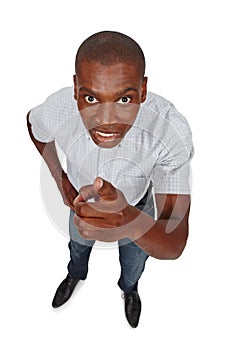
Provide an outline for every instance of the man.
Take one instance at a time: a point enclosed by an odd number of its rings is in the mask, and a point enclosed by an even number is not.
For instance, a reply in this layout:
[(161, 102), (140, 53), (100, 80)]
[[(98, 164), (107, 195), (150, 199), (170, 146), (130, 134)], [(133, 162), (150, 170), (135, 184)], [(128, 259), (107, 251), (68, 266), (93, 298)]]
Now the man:
[[(193, 153), (191, 134), (187, 121), (175, 108), (172, 104), (160, 96), (147, 92), (147, 79), (145, 75), (145, 57), (139, 45), (131, 38), (118, 32), (104, 31), (93, 35), (84, 41), (78, 50), (75, 63), (74, 88), (65, 88), (52, 95), (41, 105), (31, 110), (27, 116), (29, 132), (32, 140), (46, 162), (56, 182), (65, 203), (71, 208), (69, 225), (70, 237), (70, 259), (67, 276), (58, 287), (52, 303), (53, 307), (59, 307), (69, 299), (78, 281), (86, 278), (88, 270), (88, 260), (95, 241), (113, 242), (118, 240), (121, 274), (118, 284), (124, 294), (126, 318), (132, 327), (137, 327), (141, 310), (141, 303), (137, 287), (148, 256), (160, 259), (175, 259), (180, 256), (186, 244), (188, 233), (188, 220), (190, 204), (189, 173), (189, 163)], [(57, 155), (55, 141), (65, 153), (67, 162), (67, 173), (63, 170)], [(154, 203), (156, 204), (157, 217), (155, 216)]]

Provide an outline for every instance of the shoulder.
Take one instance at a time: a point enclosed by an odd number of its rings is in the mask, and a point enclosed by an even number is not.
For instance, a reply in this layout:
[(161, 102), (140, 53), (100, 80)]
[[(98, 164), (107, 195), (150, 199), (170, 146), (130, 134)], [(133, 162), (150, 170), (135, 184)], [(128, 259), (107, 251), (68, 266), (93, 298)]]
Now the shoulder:
[(191, 130), (189, 124), (187, 120), (176, 108), (173, 103), (161, 96), (151, 92), (148, 92), (146, 101), (141, 105), (139, 122), (145, 127), (149, 129), (154, 135), (158, 135), (160, 139), (163, 138), (167, 135), (172, 136), (176, 135), (180, 137), (191, 137)]
[(64, 125), (69, 124), (73, 125), (74, 121), (77, 121), (77, 116), (78, 112), (76, 102), (73, 96), (73, 91), (72, 87), (66, 87), (61, 89), (47, 97), (43, 105), (43, 113), (42, 118), (44, 123), (47, 127), (57, 131), (61, 129)]
[(67, 111), (68, 113), (73, 111), (74, 107), (76, 107), (75, 101), (73, 95), (73, 88), (71, 87), (65, 87), (48, 96), (44, 104), (45, 104), (45, 108), (48, 110), (59, 112), (60, 111), (62, 112)]
[(147, 92), (147, 97), (143, 105), (144, 106), (148, 108), (153, 110), (156, 109), (159, 111), (160, 111), (169, 107), (172, 103), (163, 97), (150, 91)]
[(67, 88), (63, 88), (47, 97), (47, 99), (40, 105), (34, 108), (30, 111), (29, 120), (31, 124), (38, 139), (42, 140), (42, 139), (47, 141), (53, 137), (53, 138), (59, 134), (64, 135), (65, 132), (69, 132), (69, 128), (73, 128), (75, 124), (80, 124), (77, 116), (78, 112), (76, 102), (73, 96), (73, 90), (71, 86)]
[(61, 102), (61, 103), (66, 101), (69, 100), (73, 93), (73, 91), (72, 87), (64, 87), (49, 95), (46, 100), (48, 102), (52, 102), (50, 103), (57, 102)]

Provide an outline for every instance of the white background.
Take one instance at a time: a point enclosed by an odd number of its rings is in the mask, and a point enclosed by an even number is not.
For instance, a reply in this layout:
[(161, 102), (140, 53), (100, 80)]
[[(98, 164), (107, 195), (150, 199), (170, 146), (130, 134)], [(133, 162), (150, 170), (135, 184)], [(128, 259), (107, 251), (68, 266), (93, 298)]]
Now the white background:
[[(232, 18), (231, 1), (222, 0), (170, 1), (89, 1), (9, 1), (0, 8), (1, 52), (0, 80), (1, 84), (1, 231), (1, 285), (0, 289), (1, 349), (121, 349), (212, 349), (232, 349), (232, 265), (232, 166), (232, 61)], [(159, 261), (150, 257), (139, 287), (143, 308), (138, 329), (131, 329), (125, 319), (120, 291), (116, 284), (120, 270), (116, 249), (105, 250), (95, 249), (91, 255), (89, 277), (75, 292), (73, 298), (63, 307), (57, 310), (52, 309), (51, 301), (58, 285), (65, 276), (68, 259), (67, 239), (57, 231), (45, 212), (40, 193), (40, 174), (41, 160), (27, 134), (25, 119), (29, 109), (44, 101), (48, 95), (65, 86), (71, 85), (74, 71), (74, 58), (78, 47), (85, 38), (98, 31), (107, 29), (121, 31), (133, 37), (142, 47), (147, 59), (147, 74), (149, 78), (149, 89), (172, 101), (180, 112), (186, 116), (192, 129), (196, 154), (192, 162), (193, 184), (192, 206), (190, 221), (190, 237), (186, 249), (181, 258), (175, 261)]]

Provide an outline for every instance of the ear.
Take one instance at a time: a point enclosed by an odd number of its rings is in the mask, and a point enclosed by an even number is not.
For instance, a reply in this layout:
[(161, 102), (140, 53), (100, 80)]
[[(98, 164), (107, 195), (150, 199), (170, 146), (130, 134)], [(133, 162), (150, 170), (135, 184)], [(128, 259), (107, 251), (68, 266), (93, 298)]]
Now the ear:
[(74, 98), (77, 102), (77, 78), (76, 74), (74, 75), (73, 76), (74, 90)]
[(141, 103), (142, 103), (146, 100), (147, 92), (147, 84), (148, 78), (146, 77), (143, 78), (141, 89), (142, 87), (141, 94)]

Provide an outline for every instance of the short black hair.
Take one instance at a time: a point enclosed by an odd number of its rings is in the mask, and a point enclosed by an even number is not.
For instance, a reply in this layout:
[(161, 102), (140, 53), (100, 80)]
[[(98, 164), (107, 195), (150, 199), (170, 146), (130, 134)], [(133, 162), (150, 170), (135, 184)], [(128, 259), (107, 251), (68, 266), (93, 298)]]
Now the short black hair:
[(75, 66), (75, 70), (78, 75), (78, 68), (80, 64), (83, 60), (90, 62), (94, 61), (100, 63), (104, 65), (110, 65), (123, 62), (124, 63), (129, 63), (137, 65), (138, 72), (143, 78), (145, 73), (145, 59), (144, 54), (139, 44), (130, 37), (122, 33), (117, 32), (113, 31), (102, 31), (92, 35), (85, 40), (80, 46), (78, 50), (76, 55)]

